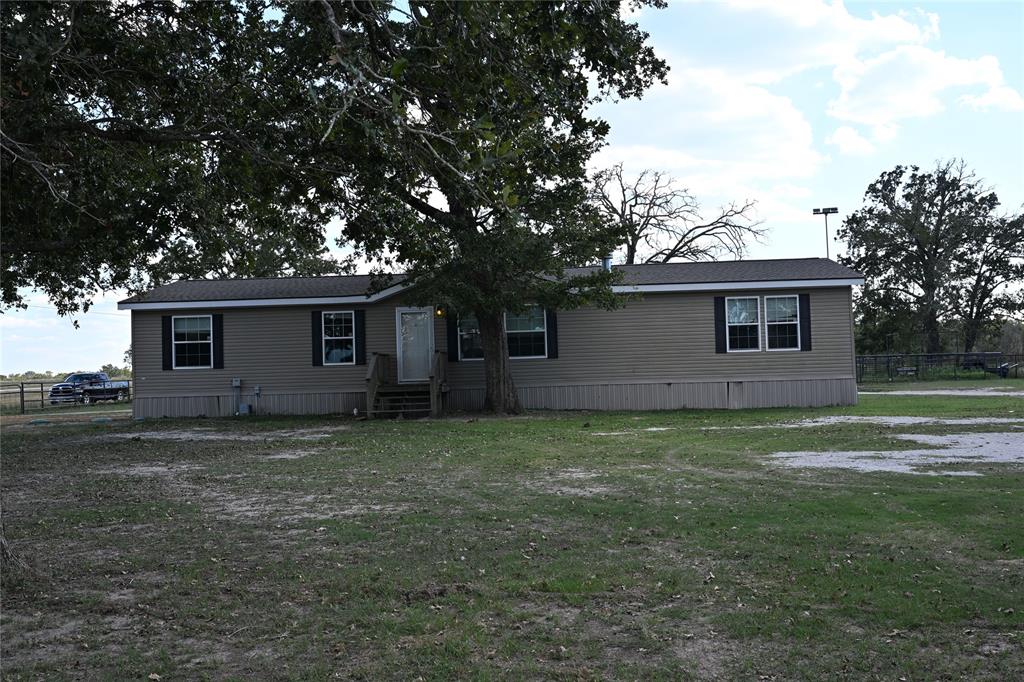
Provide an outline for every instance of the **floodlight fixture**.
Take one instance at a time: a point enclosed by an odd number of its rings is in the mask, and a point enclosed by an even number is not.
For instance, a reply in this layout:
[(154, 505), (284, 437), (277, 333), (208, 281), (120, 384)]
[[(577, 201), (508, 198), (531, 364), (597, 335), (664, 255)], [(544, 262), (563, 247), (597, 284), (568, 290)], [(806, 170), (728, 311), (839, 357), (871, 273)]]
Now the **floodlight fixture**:
[(812, 211), (813, 215), (823, 215), (825, 223), (825, 232), (826, 254), (826, 258), (830, 257), (829, 239), (828, 228), (828, 215), (838, 213), (838, 207), (824, 207), (822, 208), (814, 208)]

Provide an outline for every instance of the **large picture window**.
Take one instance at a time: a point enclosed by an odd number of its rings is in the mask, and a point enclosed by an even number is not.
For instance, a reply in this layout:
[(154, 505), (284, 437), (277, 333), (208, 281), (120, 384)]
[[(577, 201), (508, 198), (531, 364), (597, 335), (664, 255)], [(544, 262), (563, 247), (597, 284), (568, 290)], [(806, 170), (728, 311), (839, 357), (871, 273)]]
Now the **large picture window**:
[(342, 311), (338, 312), (322, 312), (323, 348), (323, 365), (344, 365), (355, 364), (355, 336), (354, 313), (350, 311)]
[[(540, 358), (547, 357), (547, 334), (545, 310), (540, 306), (532, 306), (519, 313), (505, 314), (505, 324), (510, 358)], [(459, 357), (464, 360), (483, 358), (483, 351), (478, 320), (472, 315), (460, 316), (458, 323)]]
[(789, 296), (765, 296), (765, 305), (766, 341), (768, 350), (800, 350), (799, 315), (799, 298), (795, 295)]
[(212, 316), (208, 315), (200, 316), (176, 316), (172, 318), (173, 332), (173, 369), (194, 368), (212, 368), (213, 348)]
[(725, 298), (726, 313), (727, 349), (730, 352), (739, 352), (756, 351), (760, 349), (760, 330), (759, 297), (744, 297), (740, 298)]

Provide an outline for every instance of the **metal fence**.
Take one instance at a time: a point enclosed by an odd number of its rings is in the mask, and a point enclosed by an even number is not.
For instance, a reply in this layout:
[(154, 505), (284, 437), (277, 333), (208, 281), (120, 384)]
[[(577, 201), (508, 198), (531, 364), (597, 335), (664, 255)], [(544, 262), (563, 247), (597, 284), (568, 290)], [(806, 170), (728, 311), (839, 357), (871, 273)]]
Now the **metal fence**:
[(1015, 355), (996, 352), (978, 352), (974, 353), (938, 353), (863, 355), (856, 357), (857, 381), (861, 383), (879, 381), (946, 380), (1017, 378), (1024, 377), (1024, 355)]
[[(51, 409), (67, 409), (83, 405), (82, 395), (78, 395), (75, 400), (61, 400), (51, 403), (50, 388), (59, 381), (47, 382), (8, 382), (0, 383), (0, 414), (23, 414)], [(122, 399), (109, 399), (109, 402), (130, 403), (133, 396), (133, 382), (130, 380), (126, 380), (127, 386)], [(94, 402), (108, 402), (107, 397)]]

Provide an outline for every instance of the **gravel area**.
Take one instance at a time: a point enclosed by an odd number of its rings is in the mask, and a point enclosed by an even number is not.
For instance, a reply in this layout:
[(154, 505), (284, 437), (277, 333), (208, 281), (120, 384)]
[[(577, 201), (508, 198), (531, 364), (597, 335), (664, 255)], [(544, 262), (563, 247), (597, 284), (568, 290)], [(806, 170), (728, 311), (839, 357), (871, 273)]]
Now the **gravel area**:
[[(1024, 464), (1024, 433), (1019, 432), (1003, 433), (979, 433), (944, 435), (900, 434), (896, 438), (926, 445), (932, 448), (889, 451), (780, 452), (770, 456), (784, 466), (798, 468), (837, 468), (868, 472), (888, 472), (933, 475), (978, 476), (982, 474), (972, 468), (982, 464), (1001, 463)], [(956, 467), (936, 471), (935, 466)]]

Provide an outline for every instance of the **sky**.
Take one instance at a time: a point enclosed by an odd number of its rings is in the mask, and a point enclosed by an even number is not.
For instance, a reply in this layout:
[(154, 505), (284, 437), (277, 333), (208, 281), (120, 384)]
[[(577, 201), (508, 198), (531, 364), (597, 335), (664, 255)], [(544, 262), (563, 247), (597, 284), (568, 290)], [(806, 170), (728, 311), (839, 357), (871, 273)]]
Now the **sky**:
[[(601, 103), (593, 111), (612, 125), (607, 147), (592, 161), (595, 168), (622, 162), (627, 174), (655, 168), (673, 176), (710, 210), (728, 201), (753, 199), (768, 234), (764, 243), (750, 246), (750, 258), (824, 257), (825, 239), (822, 217), (810, 214), (813, 207), (836, 206), (840, 213), (829, 221), (832, 234), (845, 216), (859, 207), (868, 183), (898, 164), (928, 167), (943, 159), (961, 158), (995, 189), (1007, 211), (1019, 211), (1024, 203), (1024, 2), (825, 2), (821, 0), (753, 0), (671, 1), (667, 10), (644, 9), (632, 16), (650, 35), (655, 50), (671, 67), (667, 85), (654, 86), (643, 99)], [(90, 370), (107, 363), (120, 364), (130, 341), (130, 313), (115, 309), (124, 292), (112, 292), (97, 300), (89, 312), (76, 317), (80, 327), (57, 315), (43, 296), (30, 293), (29, 308), (0, 315), (0, 372)], [(832, 243), (833, 258), (843, 245)]]

